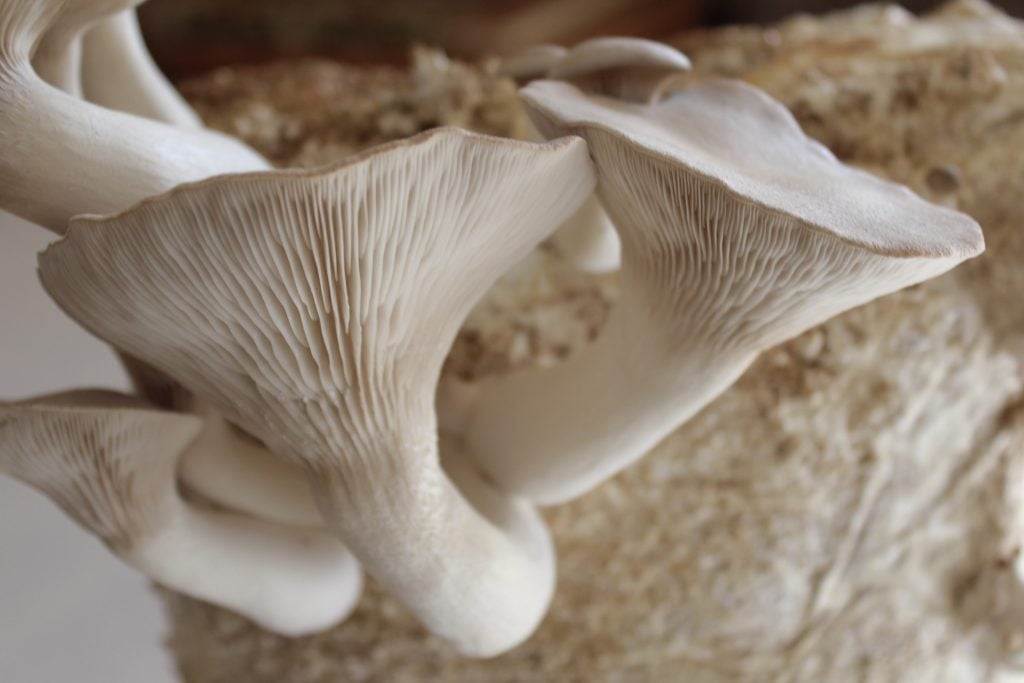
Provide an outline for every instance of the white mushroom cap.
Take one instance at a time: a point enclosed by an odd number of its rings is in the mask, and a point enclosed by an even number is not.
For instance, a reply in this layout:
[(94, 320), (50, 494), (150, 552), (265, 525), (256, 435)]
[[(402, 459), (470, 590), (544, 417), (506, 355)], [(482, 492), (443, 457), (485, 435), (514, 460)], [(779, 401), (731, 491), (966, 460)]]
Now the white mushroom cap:
[(114, 553), (160, 583), (184, 593), (232, 609), (273, 631), (295, 636), (328, 628), (348, 615), (361, 592), (361, 573), (352, 556), (331, 536), (192, 508), (178, 497), (174, 472), (180, 454), (198, 437), (202, 424), (197, 417), (155, 411), (131, 405), (127, 397), (92, 392), (50, 397), (22, 403), (0, 405), (0, 470), (44, 492), (82, 526), (98, 536)]
[(731, 384), (760, 352), (852, 307), (942, 273), (984, 249), (978, 224), (963, 214), (928, 203), (905, 188), (841, 164), (827, 149), (806, 137), (786, 109), (749, 85), (718, 81), (694, 86), (655, 105), (639, 105), (585, 94), (569, 84), (538, 80), (521, 92), (538, 129), (548, 135), (578, 134), (586, 138), (599, 175), (599, 197), (618, 228), (623, 244), (623, 295), (597, 342), (555, 368), (498, 378), (478, 387), (479, 398), (466, 426), (467, 446), (498, 486), (549, 504), (580, 495), (634, 461)]
[(518, 82), (523, 83), (536, 79), (546, 77), (552, 65), (567, 54), (568, 50), (564, 47), (552, 44), (536, 44), (528, 47), (501, 60), (500, 73), (514, 79)]
[(645, 39), (624, 37), (603, 37), (585, 41), (573, 47), (560, 59), (551, 64), (548, 74), (549, 79), (570, 82), (585, 91), (640, 103), (656, 100), (663, 92), (663, 84), (667, 78), (689, 71), (691, 64), (686, 56), (671, 46)]
[(268, 163), (244, 144), (215, 132), (171, 127), (85, 103), (44, 83), (29, 64), (44, 36), (60, 35), (132, 4), (127, 2), (83, 0), (4, 0), (0, 5), (0, 146), (5, 150), (0, 159), (0, 207), (61, 234), (71, 216), (86, 213), (107, 213), (121, 210), (144, 198), (186, 182), (224, 173), (270, 168)]
[[(500, 274), (526, 254), (591, 193), (594, 181), (585, 145), (577, 138), (538, 145), (482, 136), (455, 129), (440, 129), (360, 155), (333, 169), (310, 172), (280, 172), (226, 177), (180, 188), (115, 217), (75, 220), (67, 236), (41, 256), (41, 277), (49, 292), (72, 317), (107, 341), (174, 377), (236, 424), (306, 470), (325, 519), (371, 574), (408, 606), (426, 626), (471, 655), (491, 655), (515, 645), (530, 634), (546, 610), (553, 574), (553, 554), (542, 522), (530, 508), (508, 501), (513, 518), (489, 519), (465, 499), (440, 468), (433, 400), (442, 362), (466, 313)], [(526, 542), (513, 529), (530, 529)]]

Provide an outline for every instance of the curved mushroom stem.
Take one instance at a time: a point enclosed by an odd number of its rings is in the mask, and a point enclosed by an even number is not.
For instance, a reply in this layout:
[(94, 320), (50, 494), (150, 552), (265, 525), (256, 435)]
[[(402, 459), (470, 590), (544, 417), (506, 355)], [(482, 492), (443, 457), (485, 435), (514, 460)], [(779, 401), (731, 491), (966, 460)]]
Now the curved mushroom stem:
[(483, 381), (473, 388), (477, 399), (466, 412), (465, 446), (498, 487), (546, 505), (558, 504), (586, 493), (642, 456), (736, 381), (756, 357), (756, 351), (730, 348), (728, 340), (708, 340), (698, 333), (674, 338), (670, 354), (657, 331), (658, 321), (642, 320), (644, 304), (627, 287), (597, 340), (558, 365), (541, 370), (527, 370)]
[(82, 75), (82, 85), (85, 96), (89, 101), (110, 109), (121, 111), (184, 128), (203, 128), (198, 116), (166, 78), (154, 62), (145, 45), (135, 11), (128, 10), (95, 25), (85, 36)]
[(300, 636), (323, 631), (343, 621), (356, 606), (362, 591), (362, 572), (358, 562), (333, 535), (320, 531), (279, 525), (228, 513), (210, 512), (186, 505), (175, 496), (168, 500), (167, 516), (159, 529), (118, 553), (127, 562), (157, 582), (187, 595), (232, 609), (270, 631), (286, 636)]
[[(60, 36), (64, 24), (83, 25), (77, 13), (84, 7), (95, 10), (91, 18), (101, 18), (103, 4), (77, 1), (68, 5), (54, 0), (5, 0), (0, 7), (0, 150), (0, 206), (28, 220), (62, 234), (71, 215), (116, 212), (180, 184), (225, 173), (268, 169), (269, 164), (244, 144), (215, 132), (176, 128), (88, 104), (50, 86), (40, 78), (29, 63), (39, 43), (52, 27)], [(118, 9), (132, 3), (111, 3)], [(62, 11), (76, 18), (73, 23)]]
[(261, 520), (313, 529), (323, 529), (325, 523), (313, 499), (310, 488), (301, 470), (271, 453), (259, 442), (237, 429), (211, 410), (203, 410), (204, 423), (202, 433), (183, 454), (179, 465), (178, 476), (187, 488), (214, 503)]
[[(417, 408), (410, 406), (400, 411), (408, 420), (384, 427), (384, 433), (359, 434), (362, 425), (345, 424), (342, 430), (354, 438), (345, 450), (345, 457), (318, 458), (324, 465), (306, 468), (311, 486), (328, 525), (339, 535), (377, 581), (402, 601), (430, 631), (452, 642), (465, 656), (490, 657), (515, 646), (535, 630), (546, 611), (554, 589), (554, 549), (543, 520), (529, 504), (509, 498), (486, 484), (466, 457), (450, 449), (445, 458), (450, 480), (439, 462), (437, 434), (432, 405), (424, 399)], [(328, 415), (333, 407), (322, 406)], [(309, 445), (303, 457), (310, 458)]]
[(563, 256), (579, 269), (588, 273), (598, 274), (612, 272), (621, 266), (621, 245), (617, 234), (597, 195), (594, 194), (559, 228), (550, 240)]
[(33, 58), (33, 67), (39, 77), (47, 83), (73, 97), (82, 98), (82, 89), (81, 70), (83, 54), (83, 44), (80, 37), (75, 36), (70, 39), (66, 38), (60, 43), (55, 43), (54, 39), (41, 41)]
[(266, 523), (229, 514), (210, 512), (189, 506), (178, 496), (175, 478), (176, 461), (201, 430), (199, 418), (135, 407), (129, 397), (92, 392), (42, 398), (31, 402), (0, 405), (0, 470), (48, 494), (64, 511), (106, 543), (115, 554), (159, 582), (183, 593), (232, 609), (275, 632), (293, 636), (323, 630), (343, 619), (354, 608), (361, 591), (361, 572), (352, 555), (329, 534)]

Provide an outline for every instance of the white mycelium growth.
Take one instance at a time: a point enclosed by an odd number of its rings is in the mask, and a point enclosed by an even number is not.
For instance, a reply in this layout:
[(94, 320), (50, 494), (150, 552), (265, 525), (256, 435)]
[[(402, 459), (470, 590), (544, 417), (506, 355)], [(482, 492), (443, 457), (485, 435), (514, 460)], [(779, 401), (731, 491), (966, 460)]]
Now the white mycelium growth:
[(85, 213), (107, 213), (119, 211), (147, 197), (161, 193), (179, 184), (223, 173), (267, 169), (267, 162), (243, 144), (224, 135), (205, 130), (173, 127), (92, 105), (47, 84), (32, 67), (31, 60), (45, 37), (65, 47), (70, 39), (53, 37), (77, 36), (83, 26), (135, 4), (122, 0), (99, 2), (80, 0), (0, 0), (0, 150), (0, 206), (30, 221), (62, 234), (70, 217)]
[(434, 631), (474, 656), (498, 653), (527, 637), (544, 614), (553, 585), (553, 553), (542, 521), (531, 508), (508, 498), (495, 517), (467, 502), (489, 488), (471, 469), (457, 488), (440, 467), (433, 400), (441, 364), (465, 315), (496, 278), (530, 251), (592, 192), (594, 179), (585, 145), (577, 137), (539, 145), (486, 137), (452, 129), (441, 129), (369, 152), (331, 170), (236, 175), (180, 188), (115, 217), (76, 220), (66, 237), (41, 256), (41, 277), (49, 292), (67, 312), (99, 336), (170, 375), (278, 454), (305, 468), (327, 522), (370, 572)]
[(636, 105), (588, 95), (565, 83), (538, 81), (523, 89), (524, 100), (539, 129), (548, 135), (579, 134), (586, 139), (598, 170), (599, 194), (619, 230), (623, 245), (623, 295), (597, 342), (553, 369), (518, 373), (484, 382), (466, 420), (466, 444), (498, 486), (545, 503), (555, 503), (580, 495), (634, 461), (736, 380), (761, 350), (785, 340), (849, 308), (942, 273), (984, 248), (980, 229), (968, 216), (926, 203), (907, 189), (842, 165), (825, 148), (806, 137), (786, 109), (752, 87), (727, 81), (696, 85), (656, 105)]
[(344, 618), (354, 606), (361, 591), (361, 574), (352, 556), (330, 535), (260, 522), (238, 516), (201, 510), (184, 503), (176, 492), (175, 471), (179, 457), (200, 435), (202, 422), (199, 418), (132, 406), (120, 396), (88, 394), (50, 397), (29, 402), (0, 405), (0, 470), (44, 492), (82, 526), (98, 536), (117, 555), (158, 582), (186, 594), (232, 609), (281, 634), (296, 635), (323, 630)]

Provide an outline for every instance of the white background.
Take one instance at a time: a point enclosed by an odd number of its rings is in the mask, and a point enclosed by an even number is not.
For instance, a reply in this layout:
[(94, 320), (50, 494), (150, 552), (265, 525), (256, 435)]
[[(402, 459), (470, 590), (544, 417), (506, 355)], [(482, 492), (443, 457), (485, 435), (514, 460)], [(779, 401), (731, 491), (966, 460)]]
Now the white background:
[[(164, 616), (145, 579), (116, 560), (99, 542), (76, 526), (42, 495), (0, 474), (0, 683), (169, 683), (174, 680), (170, 661), (163, 648)], [(0, 211), (0, 400), (10, 400), (71, 388), (98, 387), (125, 388), (125, 377), (113, 355), (65, 317), (45, 295), (36, 277), (36, 254), (57, 236)]]

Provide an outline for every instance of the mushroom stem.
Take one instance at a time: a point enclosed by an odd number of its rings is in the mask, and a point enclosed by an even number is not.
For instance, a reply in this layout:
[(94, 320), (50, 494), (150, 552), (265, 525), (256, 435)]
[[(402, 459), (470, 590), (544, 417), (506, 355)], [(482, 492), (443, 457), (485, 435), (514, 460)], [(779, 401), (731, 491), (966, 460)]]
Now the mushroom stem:
[(198, 116), (166, 78), (154, 62), (145, 45), (135, 11), (128, 10), (95, 25), (85, 36), (82, 78), (84, 94), (88, 100), (104, 107), (187, 128), (203, 128)]
[(360, 428), (346, 424), (344, 431), (354, 436), (344, 457), (322, 458), (329, 465), (307, 469), (309, 481), (325, 519), (379, 583), (404, 603), (431, 632), (454, 643), (464, 655), (486, 657), (505, 651), (532, 633), (544, 614), (554, 591), (554, 549), (542, 518), (529, 504), (506, 497), (487, 484), (465, 456), (450, 449), (445, 458), (447, 473), (441, 468), (432, 405), (422, 402), (419, 409), (404, 411), (410, 422), (385, 427), (385, 433), (359, 435)]
[(58, 43), (55, 38), (48, 37), (42, 40), (33, 57), (33, 67), (40, 78), (52, 86), (74, 97), (82, 97), (81, 69), (83, 52), (82, 41), (79, 36), (66, 37)]
[(184, 452), (179, 465), (178, 476), (187, 489), (214, 503), (261, 520), (313, 529), (322, 529), (325, 525), (301, 470), (271, 453), (261, 443), (237, 429), (213, 411), (205, 410), (203, 431), (198, 439)]
[(702, 337), (699, 327), (672, 342), (672, 354), (667, 354), (661, 340), (646, 332), (657, 327), (649, 321), (640, 321), (642, 302), (632, 301), (628, 288), (597, 339), (559, 365), (541, 370), (527, 370), (487, 380), (475, 388), (476, 400), (469, 409), (465, 449), (472, 452), (490, 479), (501, 488), (545, 505), (557, 504), (582, 495), (635, 461), (735, 382), (757, 356), (754, 350), (743, 351)]
[(66, 24), (82, 25), (76, 14), (74, 23), (60, 12), (81, 10), (83, 3), (72, 3), (70, 8), (54, 1), (5, 0), (0, 9), (0, 207), (63, 235), (69, 217), (80, 214), (113, 213), (185, 182), (231, 172), (268, 169), (267, 161), (240, 142), (211, 131), (176, 128), (88, 104), (45, 83), (32, 68), (31, 59), (42, 39), (53, 26), (59, 36)]
[(232, 609), (273, 631), (291, 636), (324, 630), (344, 618), (355, 605), (361, 591), (361, 571), (351, 554), (328, 533), (292, 528), (192, 507), (179, 498), (174, 471), (181, 452), (201, 433), (201, 420), (193, 416), (155, 411), (136, 406), (130, 397), (96, 392), (83, 392), (0, 406), (0, 470), (44, 492), (81, 525), (98, 536), (115, 554), (162, 584), (186, 594)]
[(176, 496), (168, 502), (167, 517), (159, 530), (120, 553), (124, 560), (161, 584), (196, 598), (232, 609), (269, 630), (282, 635), (299, 636), (323, 631), (344, 620), (356, 605), (362, 591), (362, 575), (358, 562), (333, 536), (322, 531), (284, 526), (232, 514), (207, 511), (183, 504)]

